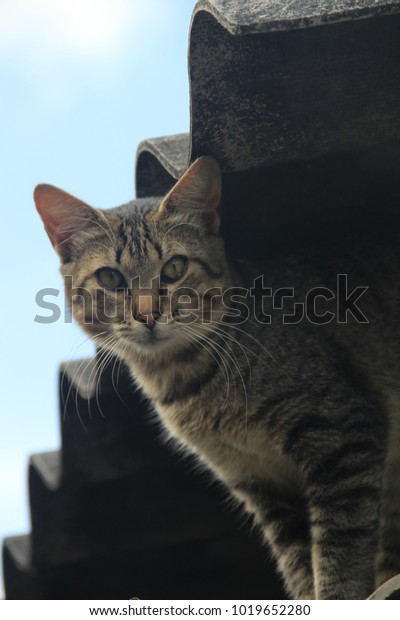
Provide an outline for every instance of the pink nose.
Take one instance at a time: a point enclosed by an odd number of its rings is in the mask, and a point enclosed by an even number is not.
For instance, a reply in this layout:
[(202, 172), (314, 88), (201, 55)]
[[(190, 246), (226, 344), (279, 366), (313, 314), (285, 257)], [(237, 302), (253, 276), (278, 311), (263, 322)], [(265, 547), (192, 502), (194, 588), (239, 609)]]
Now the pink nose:
[(160, 313), (156, 311), (141, 313), (137, 311), (135, 311), (134, 315), (134, 319), (139, 322), (145, 324), (149, 329), (153, 329), (158, 318), (159, 318), (160, 314)]

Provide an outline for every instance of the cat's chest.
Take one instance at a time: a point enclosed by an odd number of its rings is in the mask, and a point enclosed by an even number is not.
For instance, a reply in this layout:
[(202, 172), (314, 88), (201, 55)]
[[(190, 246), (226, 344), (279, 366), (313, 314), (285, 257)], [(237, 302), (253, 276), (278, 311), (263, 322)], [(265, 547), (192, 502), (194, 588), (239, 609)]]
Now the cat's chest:
[(274, 441), (266, 432), (261, 432), (259, 428), (247, 423), (245, 416), (239, 423), (237, 411), (218, 406), (197, 402), (186, 408), (173, 406), (159, 408), (158, 412), (166, 428), (173, 437), (195, 454), (230, 487), (247, 480), (271, 481), (302, 487), (302, 474), (294, 461), (289, 455), (283, 454)]
[[(228, 392), (225, 385), (222, 390), (218, 376), (207, 384), (207, 387), (182, 399), (182, 391), (177, 388), (177, 382), (167, 379), (166, 375), (142, 375), (136, 372), (136, 379), (151, 400), (169, 434), (181, 444), (195, 454), (229, 486), (242, 481), (252, 479), (269, 480), (301, 484), (301, 474), (293, 460), (278, 448), (273, 438), (269, 436), (264, 424), (253, 422), (259, 401), (249, 389), (244, 395), (238, 390)], [(198, 388), (193, 379), (192, 388)]]

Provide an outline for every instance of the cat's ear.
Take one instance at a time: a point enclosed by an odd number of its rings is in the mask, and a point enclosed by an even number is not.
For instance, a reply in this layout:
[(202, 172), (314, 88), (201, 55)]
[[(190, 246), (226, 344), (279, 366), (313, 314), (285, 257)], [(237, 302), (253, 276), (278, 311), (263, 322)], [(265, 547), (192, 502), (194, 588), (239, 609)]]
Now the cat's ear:
[(167, 195), (162, 202), (159, 209), (158, 217), (162, 217), (165, 214), (174, 210), (187, 213), (195, 213), (201, 216), (210, 228), (211, 232), (218, 232), (220, 221), (218, 210), (221, 198), (221, 174), (219, 166), (216, 160), (210, 156), (204, 156), (195, 161)]
[(95, 225), (104, 227), (105, 218), (101, 212), (67, 193), (51, 185), (41, 184), (34, 189), (34, 201), (51, 242), (56, 251), (64, 262), (70, 256), (71, 250), (78, 240), (82, 243), (85, 232)]

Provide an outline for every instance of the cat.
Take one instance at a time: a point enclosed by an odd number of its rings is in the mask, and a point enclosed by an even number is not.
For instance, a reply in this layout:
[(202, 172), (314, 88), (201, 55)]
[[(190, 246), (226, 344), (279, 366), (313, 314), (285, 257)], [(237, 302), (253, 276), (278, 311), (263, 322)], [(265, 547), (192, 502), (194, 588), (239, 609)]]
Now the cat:
[(313, 251), (266, 260), (233, 259), (227, 255), (220, 232), (221, 172), (215, 159), (207, 155), (196, 160), (165, 197), (142, 199), (113, 209), (97, 210), (51, 185), (38, 185), (33, 196), (48, 235), (59, 257), (73, 316), (97, 344), (125, 361), (137, 385), (146, 393), (171, 438), (196, 455), (255, 519), (274, 557), (290, 598), (296, 599), (362, 599), (368, 597), (376, 586), (400, 571), (400, 450), (400, 415), (398, 317), (398, 286), (399, 260), (395, 248), (359, 244), (359, 249), (342, 244), (334, 256)]

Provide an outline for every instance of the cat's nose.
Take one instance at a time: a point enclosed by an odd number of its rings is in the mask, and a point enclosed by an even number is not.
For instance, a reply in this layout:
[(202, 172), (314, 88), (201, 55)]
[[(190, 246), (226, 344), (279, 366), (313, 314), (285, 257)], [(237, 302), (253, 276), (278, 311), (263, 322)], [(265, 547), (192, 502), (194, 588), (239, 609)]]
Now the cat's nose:
[(153, 312), (148, 312), (144, 313), (136, 312), (134, 314), (134, 319), (139, 322), (145, 324), (150, 330), (154, 328), (156, 322), (160, 316), (160, 313), (157, 311), (151, 311)]

